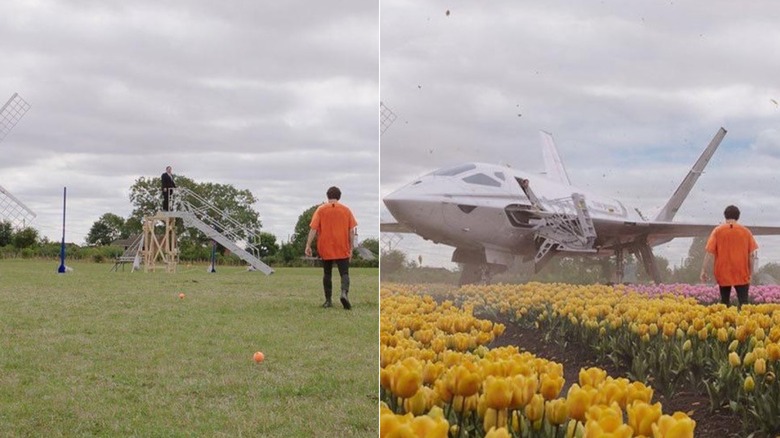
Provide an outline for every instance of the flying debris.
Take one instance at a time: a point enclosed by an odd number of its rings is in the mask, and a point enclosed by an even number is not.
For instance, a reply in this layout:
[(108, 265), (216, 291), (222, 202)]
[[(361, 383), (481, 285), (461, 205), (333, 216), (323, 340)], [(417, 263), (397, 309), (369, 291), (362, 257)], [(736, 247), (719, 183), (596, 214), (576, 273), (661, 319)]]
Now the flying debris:
[(778, 106), (778, 102), (774, 99), (770, 99), (771, 102), (777, 106)]
[(446, 10), (445, 15), (448, 16), (450, 15), (450, 10)]

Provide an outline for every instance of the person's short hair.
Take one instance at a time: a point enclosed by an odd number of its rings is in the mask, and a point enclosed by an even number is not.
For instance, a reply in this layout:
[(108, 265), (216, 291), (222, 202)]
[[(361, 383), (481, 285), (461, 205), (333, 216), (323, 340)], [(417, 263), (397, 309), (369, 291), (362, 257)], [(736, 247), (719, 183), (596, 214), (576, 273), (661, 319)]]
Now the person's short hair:
[(335, 186), (331, 186), (327, 191), (327, 199), (331, 199), (340, 200), (341, 194), (341, 192), (339, 188)]
[(740, 211), (737, 207), (733, 205), (730, 205), (726, 207), (724, 211), (724, 215), (725, 219), (729, 219), (738, 220), (740, 216)]
[(172, 169), (172, 168), (169, 164), (169, 166), (166, 166), (166, 171), (170, 170), (168, 169)]

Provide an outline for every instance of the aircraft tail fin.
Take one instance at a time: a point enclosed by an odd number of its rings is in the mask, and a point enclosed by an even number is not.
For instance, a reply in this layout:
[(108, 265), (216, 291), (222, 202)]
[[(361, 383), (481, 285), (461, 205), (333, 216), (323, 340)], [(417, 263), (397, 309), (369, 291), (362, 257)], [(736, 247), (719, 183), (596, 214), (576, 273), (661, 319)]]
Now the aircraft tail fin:
[(567, 185), (571, 185), (571, 183), (562, 161), (559, 155), (551, 133), (544, 131), (540, 131), (543, 145), (543, 155), (547, 177)]
[(721, 127), (691, 169), (674, 193), (655, 218), (654, 221), (667, 222), (671, 221), (688, 195), (724, 137), (727, 131)]

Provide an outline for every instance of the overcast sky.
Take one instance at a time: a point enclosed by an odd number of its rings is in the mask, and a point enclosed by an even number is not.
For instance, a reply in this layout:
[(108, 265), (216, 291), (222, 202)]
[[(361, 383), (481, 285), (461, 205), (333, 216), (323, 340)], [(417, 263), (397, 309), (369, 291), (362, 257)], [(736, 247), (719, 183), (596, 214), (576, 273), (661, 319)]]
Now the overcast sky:
[[(721, 125), (729, 131), (724, 141), (675, 219), (682, 222), (720, 223), (724, 206), (734, 203), (742, 209), (742, 224), (780, 225), (780, 107), (780, 57), (780, 4), (771, 1), (649, 2), (602, 1), (598, 2), (494, 0), (490, 2), (387, 0), (381, 1), (381, 99), (399, 118), (381, 137), (381, 195), (386, 195), (432, 169), (465, 161), (504, 163), (529, 171), (543, 171), (539, 130), (552, 132), (572, 182), (593, 191), (615, 197), (651, 217), (659, 211)], [(447, 265), (452, 249), (406, 236), (398, 245), (413, 256), (423, 255), (424, 264)], [(758, 238), (760, 262), (780, 262), (780, 237)], [(676, 265), (687, 253), (691, 239), (679, 239), (655, 250)], [(382, 219), (391, 217), (383, 206)]]
[(92, 223), (108, 211), (127, 217), (132, 210), (127, 190), (139, 176), (158, 177), (170, 163), (177, 173), (201, 182), (229, 183), (240, 189), (249, 189), (259, 200), (256, 207), (266, 230), (285, 242), (303, 210), (324, 200), (327, 187), (338, 184), (343, 191), (342, 201), (352, 209), (358, 221), (360, 238), (378, 237), (378, 83), (379, 30), (377, 1), (345, 0), (336, 2), (278, 1), (135, 0), (131, 2), (8, 0), (0, 2), (0, 106), (17, 91), (32, 107), (0, 146), (0, 184), (38, 214), (34, 224), (43, 235), (59, 241), (61, 233), (62, 188), (68, 186), (68, 242), (82, 243)]

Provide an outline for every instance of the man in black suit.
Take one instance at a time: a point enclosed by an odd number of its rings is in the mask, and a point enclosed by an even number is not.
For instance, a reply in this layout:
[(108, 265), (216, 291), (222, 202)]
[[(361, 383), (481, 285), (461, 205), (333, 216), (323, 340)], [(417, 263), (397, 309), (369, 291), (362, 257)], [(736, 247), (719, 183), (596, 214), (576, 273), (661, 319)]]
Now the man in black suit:
[(169, 202), (169, 198), (171, 191), (171, 189), (176, 188), (172, 173), (172, 169), (171, 165), (166, 167), (166, 172), (161, 175), (161, 184), (163, 195), (163, 211), (169, 211), (170, 207)]

